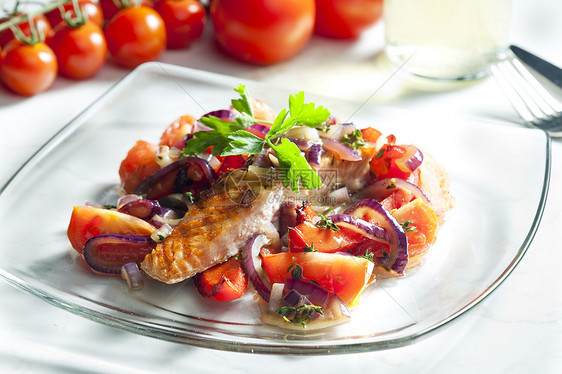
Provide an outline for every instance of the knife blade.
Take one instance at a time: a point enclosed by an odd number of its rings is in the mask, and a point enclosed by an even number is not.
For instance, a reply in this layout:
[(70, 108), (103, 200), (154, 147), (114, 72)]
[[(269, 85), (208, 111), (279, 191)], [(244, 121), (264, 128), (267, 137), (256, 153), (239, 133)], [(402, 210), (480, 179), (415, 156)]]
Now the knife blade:
[(516, 57), (529, 66), (558, 86), (562, 88), (562, 69), (517, 46), (511, 44), (510, 50), (514, 53)]

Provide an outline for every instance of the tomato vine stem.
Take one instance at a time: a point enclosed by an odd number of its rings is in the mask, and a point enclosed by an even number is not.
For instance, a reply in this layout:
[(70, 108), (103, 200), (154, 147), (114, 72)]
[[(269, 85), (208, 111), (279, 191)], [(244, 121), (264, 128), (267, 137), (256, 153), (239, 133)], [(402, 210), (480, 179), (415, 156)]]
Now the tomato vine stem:
[(0, 24), (0, 31), (4, 30), (17, 25), (22, 22), (24, 22), (34, 17), (34, 16), (46, 13), (54, 9), (64, 5), (71, 2), (73, 0), (59, 0), (49, 3), (45, 4), (42, 8), (35, 10), (27, 12), (24, 14), (13, 17), (6, 21)]

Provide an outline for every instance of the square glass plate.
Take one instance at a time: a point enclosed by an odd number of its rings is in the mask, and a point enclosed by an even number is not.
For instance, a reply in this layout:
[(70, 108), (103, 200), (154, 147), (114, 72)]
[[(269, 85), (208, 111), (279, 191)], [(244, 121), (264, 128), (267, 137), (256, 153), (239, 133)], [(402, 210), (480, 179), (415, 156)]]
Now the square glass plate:
[(307, 100), (326, 106), (343, 121), (352, 121), (360, 127), (371, 126), (396, 135), (400, 144), (412, 143), (436, 157), (449, 171), (456, 203), (423, 265), (403, 278), (379, 282), (365, 291), (350, 323), (318, 331), (290, 332), (262, 324), (251, 294), (231, 303), (212, 302), (199, 296), (190, 280), (172, 286), (147, 279), (143, 290), (131, 291), (121, 279), (94, 274), (68, 243), (66, 232), (72, 208), (87, 201), (101, 201), (119, 182), (118, 167), (130, 147), (140, 138), (155, 143), (166, 126), (182, 114), (201, 115), (211, 110), (227, 108), (235, 94), (233, 88), (241, 83), (247, 84), (253, 96), (268, 103), (278, 110), (287, 106), (290, 92), (274, 89), (263, 84), (159, 63), (149, 63), (138, 68), (108, 91), (44, 145), (0, 190), (0, 276), (15, 286), (33, 294), (52, 304), (95, 321), (143, 335), (190, 345), (243, 352), (310, 354), (345, 353), (385, 349), (408, 344), (445, 326), (470, 309), (494, 290), (510, 273), (525, 253), (537, 229), (547, 196), (550, 164), (550, 140), (542, 131), (435, 115), (430, 117), (411, 111), (307, 95)]

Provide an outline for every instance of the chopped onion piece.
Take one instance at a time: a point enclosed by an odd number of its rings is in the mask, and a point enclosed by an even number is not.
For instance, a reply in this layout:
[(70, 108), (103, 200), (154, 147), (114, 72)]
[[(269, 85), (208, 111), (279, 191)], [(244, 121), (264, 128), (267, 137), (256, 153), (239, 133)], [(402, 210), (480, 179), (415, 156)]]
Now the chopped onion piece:
[(317, 129), (306, 126), (296, 126), (285, 132), (285, 136), (289, 138), (293, 138), (311, 141), (316, 143), (320, 143), (320, 137)]
[(121, 197), (120, 197), (117, 203), (117, 208), (118, 210), (126, 204), (133, 201), (141, 199), (142, 197), (138, 195), (134, 194), (127, 194)]
[(328, 151), (336, 155), (343, 160), (348, 161), (358, 161), (362, 160), (361, 156), (357, 152), (351, 148), (339, 142), (329, 138), (322, 138), (324, 148)]
[(350, 196), (347, 187), (343, 187), (338, 189), (331, 192), (328, 196), (331, 199), (327, 201), (330, 201), (334, 205), (343, 203), (349, 200)]
[(138, 290), (143, 288), (144, 284), (141, 271), (136, 263), (131, 262), (126, 264), (121, 267), (121, 271), (120, 273), (122, 278), (127, 282), (128, 286), (131, 290)]
[(285, 284), (283, 283), (275, 283), (272, 285), (270, 297), (268, 304), (268, 311), (274, 313), (280, 308), (283, 297), (284, 287), (285, 289)]
[(405, 180), (398, 178), (388, 178), (376, 182), (359, 192), (357, 196), (362, 199), (365, 198), (371, 198), (380, 201), (390, 195), (397, 188), (404, 190), (413, 194), (416, 198), (421, 200), (428, 205), (431, 204), (430, 200), (423, 190), (418, 186)]
[(169, 235), (170, 235), (173, 229), (172, 228), (168, 223), (164, 223), (159, 229), (152, 233), (150, 237), (151, 237), (153, 241), (158, 242), (156, 243), (161, 242)]

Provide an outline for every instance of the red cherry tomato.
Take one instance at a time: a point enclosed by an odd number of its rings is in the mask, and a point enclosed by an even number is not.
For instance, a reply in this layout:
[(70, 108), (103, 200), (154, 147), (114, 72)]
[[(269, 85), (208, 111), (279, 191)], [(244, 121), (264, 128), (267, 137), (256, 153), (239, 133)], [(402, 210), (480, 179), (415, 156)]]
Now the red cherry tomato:
[(143, 6), (139, 7), (132, 7), (121, 10), (109, 23), (105, 28), (105, 32), (108, 49), (116, 62), (124, 67), (133, 68), (145, 62), (156, 60), (166, 47), (166, 32), (164, 23), (161, 17), (154, 9)]
[(173, 49), (186, 48), (201, 36), (206, 20), (205, 8), (196, 0), (158, 0), (154, 5), (154, 9), (160, 14), (165, 23), (167, 35), (167, 49)]
[[(99, 0), (100, 7), (101, 7), (104, 20), (108, 22), (123, 8), (123, 4), (121, 0), (117, 1), (113, 0)], [(152, 7), (153, 3), (153, 0), (141, 0), (141, 5), (143, 6)]]
[(382, 4), (383, 0), (316, 0), (316, 5), (317, 13), (314, 34), (331, 38), (342, 39), (357, 38), (365, 29), (373, 24), (382, 17)]
[(244, 61), (257, 64), (269, 64), (290, 58), (300, 51), (311, 37), (313, 31), (315, 15), (315, 7), (314, 0), (247, 0), (242, 2), (237, 0), (215, 0), (211, 2), (210, 14), (218, 44), (229, 54)]
[(66, 77), (74, 79), (83, 79), (91, 76), (98, 72), (105, 62), (107, 54), (107, 46), (103, 32), (97, 24), (88, 21), (84, 25), (74, 28), (63, 23), (59, 24), (54, 30), (54, 34), (48, 43), (56, 55), (59, 68), (59, 74)]
[(0, 76), (4, 84), (13, 91), (21, 95), (30, 96), (46, 90), (52, 85), (57, 75), (57, 63), (56, 56), (48, 45), (42, 42), (32, 45), (27, 45), (14, 38), (4, 49), (2, 53), (2, 63), (0, 67)]
[[(91, 0), (78, 0), (78, 3), (82, 11), (88, 20), (96, 24), (100, 27), (103, 27), (103, 23), (104, 19), (103, 15), (102, 10), (99, 4)], [(54, 30), (63, 20), (60, 8), (56, 8), (44, 14)], [(74, 18), (74, 9), (73, 2), (70, 2), (63, 5), (64, 13), (70, 11)]]
[[(50, 33), (52, 29), (51, 25), (47, 19), (44, 15), (37, 15), (32, 18), (34, 26), (39, 34), (46, 38), (47, 38)], [(0, 31), (0, 47), (5, 47), (10, 41), (14, 39), (14, 35), (10, 28)], [(18, 24), (18, 26), (25, 36), (28, 37), (31, 35), (31, 29), (28, 21), (24, 21)], [(0, 20), (0, 24), (10, 19), (10, 17), (5, 17)], [(16, 17), (20, 15), (14, 15), (11, 17)]]

